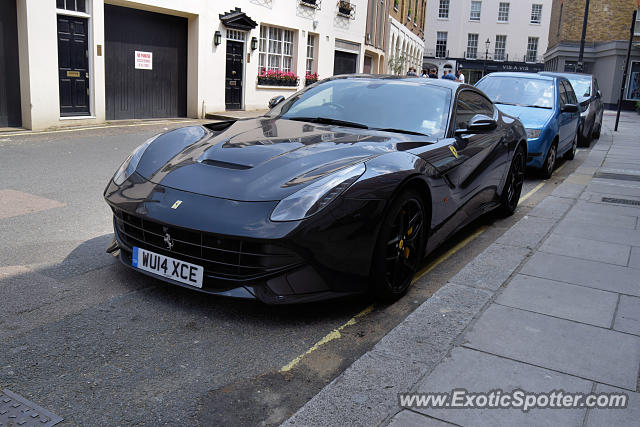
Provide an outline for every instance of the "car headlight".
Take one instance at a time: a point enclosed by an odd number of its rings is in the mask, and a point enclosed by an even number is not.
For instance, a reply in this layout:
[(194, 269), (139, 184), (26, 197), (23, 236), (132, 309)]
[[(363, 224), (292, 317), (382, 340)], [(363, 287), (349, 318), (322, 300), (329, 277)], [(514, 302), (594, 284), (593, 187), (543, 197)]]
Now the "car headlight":
[(136, 169), (139, 162), (142, 156), (149, 145), (160, 135), (156, 135), (146, 141), (135, 149), (122, 164), (119, 168), (114, 175), (113, 180), (116, 185), (121, 185), (125, 180), (131, 176)]
[(540, 135), (542, 130), (540, 129), (526, 129), (527, 137), (529, 139), (534, 139), (539, 137)]
[(270, 217), (272, 221), (288, 221), (301, 220), (310, 217), (321, 210), (351, 186), (366, 170), (364, 162), (338, 171), (323, 178), (280, 201), (273, 211)]

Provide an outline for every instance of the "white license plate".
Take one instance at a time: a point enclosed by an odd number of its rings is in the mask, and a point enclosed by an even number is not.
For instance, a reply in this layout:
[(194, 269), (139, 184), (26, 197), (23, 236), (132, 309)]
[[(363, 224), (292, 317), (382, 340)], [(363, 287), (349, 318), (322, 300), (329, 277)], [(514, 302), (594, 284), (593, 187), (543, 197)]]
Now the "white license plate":
[(172, 258), (140, 248), (134, 246), (132, 254), (132, 266), (191, 286), (202, 288), (203, 274), (204, 268), (200, 266)]

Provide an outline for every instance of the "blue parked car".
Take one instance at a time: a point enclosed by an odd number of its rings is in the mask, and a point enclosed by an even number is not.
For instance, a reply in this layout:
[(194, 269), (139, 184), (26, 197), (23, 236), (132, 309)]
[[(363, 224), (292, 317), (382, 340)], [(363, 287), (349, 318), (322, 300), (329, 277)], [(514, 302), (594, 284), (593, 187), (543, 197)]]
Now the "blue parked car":
[(557, 157), (562, 156), (569, 160), (574, 159), (578, 142), (578, 128), (580, 116), (578, 101), (569, 80), (560, 76), (548, 76), (529, 73), (499, 72), (486, 75), (476, 84), (496, 105), (504, 113), (518, 118), (526, 128), (528, 140), (528, 149), (527, 166), (539, 169), (543, 178), (549, 178), (552, 174)]

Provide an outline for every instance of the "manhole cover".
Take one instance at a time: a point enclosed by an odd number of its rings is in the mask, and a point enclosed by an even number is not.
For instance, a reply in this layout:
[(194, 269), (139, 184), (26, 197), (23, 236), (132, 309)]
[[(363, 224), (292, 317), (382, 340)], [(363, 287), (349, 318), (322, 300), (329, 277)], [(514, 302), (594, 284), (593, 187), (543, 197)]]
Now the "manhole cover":
[(54, 426), (64, 419), (48, 411), (5, 388), (0, 394), (0, 427), (18, 426), (23, 427), (31, 427), (35, 426), (44, 427)]
[(606, 197), (602, 197), (602, 202), (611, 203), (623, 204), (627, 205), (640, 206), (640, 201), (636, 200), (624, 199), (612, 198)]

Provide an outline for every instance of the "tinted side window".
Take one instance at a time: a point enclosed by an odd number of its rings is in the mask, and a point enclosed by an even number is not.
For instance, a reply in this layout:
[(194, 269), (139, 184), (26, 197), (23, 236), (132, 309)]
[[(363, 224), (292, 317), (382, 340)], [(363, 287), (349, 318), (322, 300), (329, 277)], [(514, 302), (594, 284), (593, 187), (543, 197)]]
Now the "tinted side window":
[(578, 101), (574, 91), (571, 85), (568, 81), (564, 81), (563, 83), (565, 84), (568, 102), (570, 104), (578, 104)]
[(478, 114), (482, 114), (492, 118), (494, 114), (494, 106), (489, 100), (475, 91), (465, 90), (460, 93), (456, 105), (455, 129), (466, 129), (472, 117)]
[(558, 81), (560, 105), (561, 108), (568, 103), (567, 93), (566, 92), (566, 88), (563, 81)]

